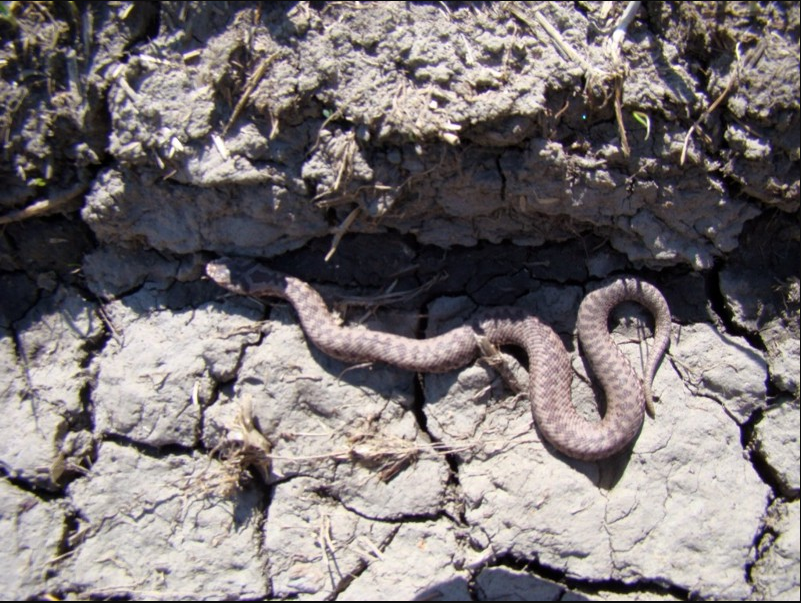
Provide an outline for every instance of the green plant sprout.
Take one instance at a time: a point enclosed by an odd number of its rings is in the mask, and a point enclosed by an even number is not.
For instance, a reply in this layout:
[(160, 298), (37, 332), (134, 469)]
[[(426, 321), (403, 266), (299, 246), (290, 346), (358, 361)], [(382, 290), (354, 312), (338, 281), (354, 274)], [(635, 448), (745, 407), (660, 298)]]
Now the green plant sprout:
[(646, 128), (645, 140), (649, 139), (651, 126), (650, 117), (645, 113), (638, 111), (633, 111), (632, 114), (635, 120)]

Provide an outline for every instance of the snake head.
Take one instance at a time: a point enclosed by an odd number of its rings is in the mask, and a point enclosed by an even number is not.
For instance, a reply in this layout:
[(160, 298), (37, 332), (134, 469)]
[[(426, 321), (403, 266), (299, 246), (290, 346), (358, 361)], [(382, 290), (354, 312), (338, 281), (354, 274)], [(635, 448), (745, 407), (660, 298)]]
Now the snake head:
[(222, 258), (209, 262), (206, 266), (206, 273), (216, 284), (237, 294), (244, 295), (280, 295), (286, 285), (284, 276), (267, 268), (255, 261), (243, 258)]

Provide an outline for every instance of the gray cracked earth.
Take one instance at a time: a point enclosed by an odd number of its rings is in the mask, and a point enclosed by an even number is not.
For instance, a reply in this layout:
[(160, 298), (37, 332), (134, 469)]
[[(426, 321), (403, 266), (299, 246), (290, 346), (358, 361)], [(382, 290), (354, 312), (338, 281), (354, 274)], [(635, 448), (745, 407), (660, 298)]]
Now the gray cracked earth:
[[(610, 35), (624, 3), (242, 3), (164, 2), (81, 5), (75, 15), (58, 5), (16, 3), (0, 18), (4, 151), (0, 172), (0, 409), (0, 586), (6, 598), (254, 599), (361, 600), (656, 599), (799, 600), (799, 147), (798, 4), (727, 3), (717, 12), (701, 4), (648, 3), (637, 12), (616, 55)], [(384, 366), (346, 366), (310, 347), (288, 305), (232, 296), (202, 278), (204, 262), (222, 253), (267, 258), (272, 266), (312, 282), (347, 321), (412, 337), (430, 337), (461, 324), (478, 308), (516, 304), (552, 325), (573, 355), (573, 401), (588, 417), (597, 416), (596, 389), (574, 339), (576, 310), (586, 291), (611, 274), (636, 273), (661, 287), (673, 311), (671, 347), (656, 376), (657, 414), (645, 424), (631, 451), (600, 463), (575, 462), (552, 451), (534, 430), (529, 406), (483, 361), (445, 375), (415, 375)], [(614, 338), (639, 369), (653, 323), (636, 307), (623, 306), (610, 323)], [(510, 353), (505, 362), (524, 380), (521, 358)]]

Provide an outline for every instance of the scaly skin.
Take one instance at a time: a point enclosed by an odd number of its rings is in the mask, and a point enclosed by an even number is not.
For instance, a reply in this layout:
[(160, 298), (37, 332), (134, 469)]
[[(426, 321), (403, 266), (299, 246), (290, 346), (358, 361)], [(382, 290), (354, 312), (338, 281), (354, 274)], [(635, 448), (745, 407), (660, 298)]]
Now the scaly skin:
[[(207, 264), (206, 272), (218, 285), (240, 295), (269, 296), (286, 299), (294, 306), (306, 335), (323, 353), (349, 363), (382, 362), (415, 372), (445, 372), (469, 364), (479, 353), (476, 337), (482, 335), (495, 345), (519, 345), (527, 352), (529, 363), (529, 396), (535, 421), (542, 435), (559, 451), (579, 460), (597, 460), (609, 457), (625, 448), (637, 435), (643, 422), (646, 404), (651, 404), (651, 385), (659, 362), (669, 343), (671, 316), (664, 296), (652, 285), (630, 277), (614, 280), (587, 295), (580, 306), (577, 324), (581, 344), (606, 394), (606, 413), (601, 421), (588, 421), (577, 413), (570, 399), (572, 372), (569, 356), (557, 334), (548, 326), (517, 308), (497, 308), (479, 313), (472, 322), (436, 337), (421, 340), (338, 325), (318, 293), (304, 282), (268, 269), (253, 261), (241, 259), (220, 259)], [(638, 302), (653, 313), (656, 324), (655, 334), (642, 381), (612, 340), (607, 327), (608, 315), (616, 305), (629, 300)]]

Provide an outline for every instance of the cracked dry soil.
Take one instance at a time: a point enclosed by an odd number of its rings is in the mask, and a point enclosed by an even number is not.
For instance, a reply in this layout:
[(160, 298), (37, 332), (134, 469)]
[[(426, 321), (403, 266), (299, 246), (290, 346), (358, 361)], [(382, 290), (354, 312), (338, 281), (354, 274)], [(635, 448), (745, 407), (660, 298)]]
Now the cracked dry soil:
[[(0, 543), (0, 591), (8, 598), (399, 600), (662, 599), (799, 600), (799, 12), (798, 3), (402, 2), (210, 2), (110, 3), (0, 2), (0, 180)], [(310, 347), (289, 305), (231, 296), (202, 277), (205, 262), (222, 255), (255, 257), (313, 284), (347, 321), (411, 337), (432, 337), (462, 323), (477, 309), (509, 305), (525, 308), (553, 327), (572, 355), (574, 404), (589, 417), (598, 416), (597, 389), (574, 338), (576, 310), (586, 292), (610, 275), (636, 274), (660, 287), (672, 308), (672, 345), (656, 376), (657, 409), (629, 451), (597, 464), (572, 461), (544, 444), (533, 425), (529, 403), (482, 361), (443, 375), (416, 375), (379, 365), (346, 366)], [(639, 370), (653, 322), (635, 307), (623, 306), (610, 321), (612, 336)], [(523, 382), (526, 360), (508, 349), (507, 363)], [(630, 6), (634, 16), (615, 45), (615, 27)]]

